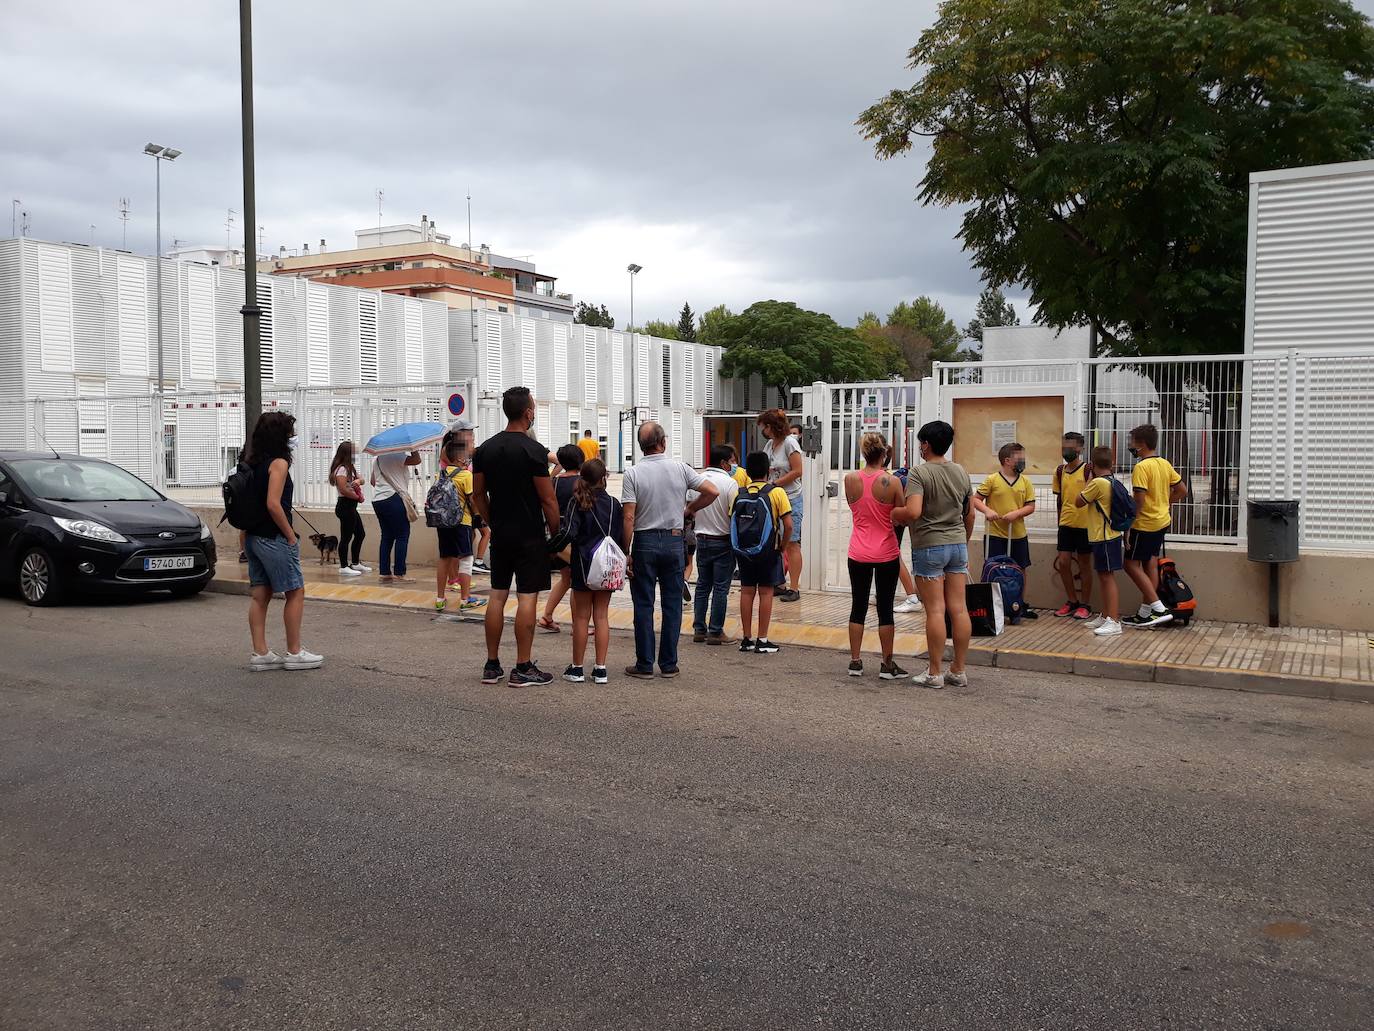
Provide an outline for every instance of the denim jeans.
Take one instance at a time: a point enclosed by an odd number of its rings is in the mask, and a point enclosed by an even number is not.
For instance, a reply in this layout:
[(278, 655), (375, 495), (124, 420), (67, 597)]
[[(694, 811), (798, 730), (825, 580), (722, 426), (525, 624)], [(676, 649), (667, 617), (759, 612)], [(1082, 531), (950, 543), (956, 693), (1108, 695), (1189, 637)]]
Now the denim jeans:
[[(735, 562), (735, 555), (729, 539), (698, 535), (698, 548), (696, 557), (698, 574), (697, 588), (694, 597), (694, 632), (701, 633), (722, 634), (728, 604), (728, 599)], [(707, 618), (708, 602), (710, 609), (709, 624)]]
[[(404, 501), (400, 495), (394, 494), (380, 502), (374, 501), (373, 507), (380, 528), (380, 544), (379, 567), (380, 575), (387, 576), (391, 575), (402, 576), (406, 574), (406, 560), (411, 527)], [(394, 568), (392, 562), (393, 545), (395, 558)]]
[(660, 670), (678, 669), (678, 648), (683, 610), (684, 550), (682, 534), (651, 530), (635, 532), (632, 544), (633, 576), (630, 583), (634, 614), (633, 618), (637, 668), (650, 673), (654, 665), (656, 638), (653, 620), (656, 587), (659, 591), (662, 610), (662, 627), (657, 642), (657, 653)]

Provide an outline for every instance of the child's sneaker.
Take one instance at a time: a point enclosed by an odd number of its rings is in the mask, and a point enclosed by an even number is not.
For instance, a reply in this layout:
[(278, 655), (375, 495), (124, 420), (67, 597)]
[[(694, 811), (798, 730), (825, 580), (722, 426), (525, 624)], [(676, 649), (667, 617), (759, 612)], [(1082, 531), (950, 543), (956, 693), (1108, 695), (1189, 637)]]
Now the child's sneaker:
[(747, 637), (742, 637), (739, 646), (739, 651), (743, 653), (752, 653), (755, 649), (755, 645), (753, 640)]
[(902, 603), (896, 606), (893, 611), (900, 614), (907, 613), (916, 613), (922, 611), (922, 604), (918, 596), (914, 595), (908, 595)]
[(584, 683), (586, 678), (583, 667), (574, 665), (568, 665), (562, 675), (564, 680), (571, 683)]
[(1078, 603), (1071, 601), (1066, 601), (1062, 606), (1053, 613), (1053, 617), (1060, 618), (1071, 616), (1078, 607)]
[(761, 638), (756, 641), (754, 651), (759, 654), (771, 654), (779, 652), (780, 647), (765, 638)]
[(1087, 605), (1083, 604), (1079, 604), (1071, 614), (1073, 619), (1081, 621), (1091, 620), (1093, 617), (1093, 613)]
[(339, 575), (342, 577), (357, 577), (363, 575), (361, 571), (350, 567), (346, 566), (339, 569)]
[(434, 602), (434, 608), (436, 612), (444, 612), (446, 608), (446, 599), (436, 598)]
[(947, 671), (943, 677), (943, 681), (946, 686), (955, 687), (967, 687), (969, 682), (968, 677), (966, 672), (959, 672)]
[(943, 679), (940, 675), (932, 674), (927, 671), (913, 676), (911, 681), (917, 686), (932, 689), (942, 689), (944, 685)]
[(879, 675), (880, 679), (887, 680), (901, 679), (910, 675), (894, 661), (882, 662)]
[(486, 605), (486, 599), (471, 596), (460, 603), (460, 611), (468, 611), (480, 608)]
[(1106, 621), (1107, 617), (1102, 613), (1090, 619), (1084, 624), (1087, 629), (1091, 630), (1095, 630), (1101, 626)]
[(270, 649), (266, 653), (261, 655), (254, 653), (250, 655), (250, 671), (257, 672), (279, 670), (284, 668), (284, 660), (276, 653)]
[(1101, 624), (1093, 630), (1094, 635), (1099, 637), (1120, 636), (1122, 633), (1122, 624), (1114, 620), (1106, 617)]
[(482, 677), (482, 683), (486, 685), (493, 685), (499, 683), (505, 675), (505, 671), (500, 664), (499, 660), (489, 659), (484, 666)]
[(286, 653), (283, 659), (283, 669), (292, 671), (317, 669), (322, 666), (324, 660), (323, 656), (312, 653), (302, 648), (298, 653)]
[(849, 663), (847, 671), (848, 676), (855, 677), (862, 677), (864, 672), (863, 662), (860, 660), (854, 660)]
[(601, 666), (596, 666), (593, 670), (593, 683), (602, 685), (607, 684), (609, 680), (607, 667)]
[(540, 670), (535, 662), (531, 662), (522, 669), (518, 664), (512, 671), (507, 683), (509, 687), (518, 688), (529, 686), (543, 686), (552, 682), (553, 678), (552, 674)]

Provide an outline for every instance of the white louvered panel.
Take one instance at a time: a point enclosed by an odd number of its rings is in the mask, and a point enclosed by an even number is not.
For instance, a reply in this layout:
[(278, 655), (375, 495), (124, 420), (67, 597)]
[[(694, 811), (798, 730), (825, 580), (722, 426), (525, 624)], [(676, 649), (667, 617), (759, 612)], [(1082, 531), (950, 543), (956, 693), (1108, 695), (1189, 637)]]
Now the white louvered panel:
[(673, 407), (674, 401), (672, 386), (672, 370), (673, 350), (669, 342), (664, 341), (659, 344), (661, 375), (661, 402), (666, 407)]
[(671, 414), (670, 445), (670, 451), (673, 458), (684, 461), (684, 443), (682, 435), (683, 420), (681, 412), (674, 410)]
[(605, 411), (598, 411), (596, 418), (596, 432), (599, 443), (601, 447), (603, 458), (607, 456), (607, 449), (609, 441), (609, 434), (610, 422), (609, 413)]
[(145, 263), (139, 259), (120, 255), (116, 262), (116, 275), (117, 319), (119, 348), (118, 369), (122, 375), (146, 377), (149, 359), (147, 274)]
[(635, 334), (633, 338), (634, 342), (636, 368), (635, 401), (636, 405), (648, 405), (651, 396), (650, 387), (650, 351), (648, 338)]
[(611, 405), (622, 406), (626, 403), (625, 380), (625, 363), (624, 334), (610, 333), (611, 395)]
[(49, 246), (38, 246), (40, 350), (40, 360), (43, 371), (70, 372), (74, 368), (71, 265), (69, 250), (64, 248)]
[(379, 383), (378, 339), (378, 300), (376, 294), (361, 291), (358, 296), (359, 343), (360, 355), (360, 382), (365, 385)]
[(79, 380), (77, 410), (78, 450), (82, 455), (104, 459), (109, 455), (108, 433), (109, 425), (105, 384), (96, 380)]
[(329, 316), (328, 292), (326, 287), (310, 284), (307, 286), (306, 371), (305, 381), (308, 386), (328, 386), (330, 373)]
[(706, 467), (708, 460), (705, 449), (704, 418), (700, 415), (694, 415), (692, 420), (693, 434), (687, 460), (697, 467)]
[(521, 381), (519, 385), (533, 388), (537, 377), (536, 365), (537, 361), (536, 330), (535, 324), (531, 319), (518, 318), (521, 347)]
[[(109, 279), (103, 276), (105, 262), (103, 252), (90, 248), (70, 247), (69, 252), (71, 267), (71, 297), (74, 368), (78, 375), (101, 376), (117, 375), (117, 324), (114, 319), (116, 308), (116, 285), (111, 265)], [(107, 321), (107, 308), (111, 318)]]
[(260, 374), (263, 381), (269, 383), (274, 382), (276, 377), (276, 358), (272, 283), (259, 279), (256, 284), (257, 303), (261, 311), (260, 322)]
[(420, 303), (413, 299), (406, 299), (404, 306), (404, 355), (405, 359), (404, 374), (406, 383), (419, 383), (424, 381), (424, 356), (422, 326), (422, 315)]
[(716, 404), (716, 350), (712, 347), (704, 347), (703, 352), (704, 379), (703, 402), (704, 408), (709, 411), (714, 411)]
[(187, 373), (189, 380), (212, 381), (216, 378), (215, 295), (213, 273), (210, 269), (188, 266), (186, 270), (187, 284), (187, 320), (188, 360)]
[(695, 409), (697, 405), (696, 378), (696, 349), (694, 345), (689, 343), (681, 345), (683, 366), (683, 394), (682, 405), (688, 409)]
[(554, 387), (554, 400), (565, 401), (569, 400), (568, 369), (569, 334), (567, 325), (559, 322), (550, 324), (553, 353)]
[(498, 313), (488, 311), (485, 315), (485, 372), (482, 378), (482, 387), (498, 395), (504, 391), (502, 327), (502, 321)]
[(597, 334), (594, 328), (584, 327), (577, 333), (581, 340), (584, 373), (583, 380), (583, 398), (588, 405), (596, 404), (598, 396), (597, 379), (599, 372), (599, 364), (597, 360)]

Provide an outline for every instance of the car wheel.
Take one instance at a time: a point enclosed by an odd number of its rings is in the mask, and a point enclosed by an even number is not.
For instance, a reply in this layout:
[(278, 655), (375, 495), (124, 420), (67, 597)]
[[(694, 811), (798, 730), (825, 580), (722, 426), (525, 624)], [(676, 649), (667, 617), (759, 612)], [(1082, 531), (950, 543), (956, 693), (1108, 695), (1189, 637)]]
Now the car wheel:
[(18, 577), (20, 592), (27, 604), (34, 606), (52, 606), (60, 603), (65, 591), (56, 567), (47, 551), (40, 547), (34, 547), (24, 553), (19, 563)]
[(170, 592), (173, 598), (185, 598), (195, 596), (203, 591), (208, 581), (198, 583), (173, 587)]

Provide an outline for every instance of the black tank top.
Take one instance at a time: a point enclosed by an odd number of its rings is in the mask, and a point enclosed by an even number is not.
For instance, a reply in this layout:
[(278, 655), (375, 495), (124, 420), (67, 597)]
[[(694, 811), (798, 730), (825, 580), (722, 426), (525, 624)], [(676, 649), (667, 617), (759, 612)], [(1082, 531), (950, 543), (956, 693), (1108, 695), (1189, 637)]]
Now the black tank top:
[[(268, 490), (270, 461), (253, 464), (254, 485), (264, 516), (263, 522), (250, 533), (269, 539), (283, 536), (276, 523), (267, 512), (266, 505)], [(289, 469), (282, 489), (281, 502), (288, 523), (294, 527), (292, 509), (294, 487)]]

